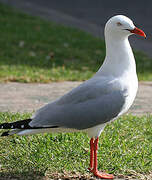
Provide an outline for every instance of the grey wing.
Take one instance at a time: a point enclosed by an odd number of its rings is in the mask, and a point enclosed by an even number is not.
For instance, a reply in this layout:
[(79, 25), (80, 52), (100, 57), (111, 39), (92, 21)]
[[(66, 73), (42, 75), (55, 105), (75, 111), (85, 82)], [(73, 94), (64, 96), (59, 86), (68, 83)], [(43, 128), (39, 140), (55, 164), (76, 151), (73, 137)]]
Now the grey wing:
[(38, 127), (47, 127), (56, 126), (66, 128), (78, 129), (80, 130), (89, 128), (109, 121), (118, 116), (118, 115), (121, 111), (125, 102), (125, 97), (122, 91), (118, 90), (113, 90), (109, 92), (109, 87), (105, 87), (110, 85), (107, 85), (102, 87), (98, 87), (98, 85), (96, 84), (89, 86), (87, 83), (87, 86), (83, 85), (75, 89), (58, 100), (43, 107), (38, 111), (30, 124), (31, 126)]

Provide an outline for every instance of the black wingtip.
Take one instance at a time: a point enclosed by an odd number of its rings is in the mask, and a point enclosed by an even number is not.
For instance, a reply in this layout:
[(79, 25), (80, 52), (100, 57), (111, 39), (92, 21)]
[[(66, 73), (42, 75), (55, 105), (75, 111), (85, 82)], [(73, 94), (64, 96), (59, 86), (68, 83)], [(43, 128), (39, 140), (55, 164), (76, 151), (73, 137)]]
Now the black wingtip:
[(1, 136), (9, 136), (9, 131), (7, 131), (3, 133), (2, 132)]
[(29, 124), (32, 120), (33, 119), (24, 119), (26, 120), (22, 120), (10, 123), (6, 123), (0, 124), (0, 129), (30, 129), (31, 128)]

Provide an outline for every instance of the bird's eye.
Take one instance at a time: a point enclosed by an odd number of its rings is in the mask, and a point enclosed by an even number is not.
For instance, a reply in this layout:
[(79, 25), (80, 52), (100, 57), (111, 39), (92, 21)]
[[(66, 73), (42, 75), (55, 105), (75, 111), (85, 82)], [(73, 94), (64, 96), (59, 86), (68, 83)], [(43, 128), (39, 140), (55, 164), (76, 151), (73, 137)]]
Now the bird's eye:
[(121, 26), (123, 25), (119, 22), (117, 22), (117, 26)]

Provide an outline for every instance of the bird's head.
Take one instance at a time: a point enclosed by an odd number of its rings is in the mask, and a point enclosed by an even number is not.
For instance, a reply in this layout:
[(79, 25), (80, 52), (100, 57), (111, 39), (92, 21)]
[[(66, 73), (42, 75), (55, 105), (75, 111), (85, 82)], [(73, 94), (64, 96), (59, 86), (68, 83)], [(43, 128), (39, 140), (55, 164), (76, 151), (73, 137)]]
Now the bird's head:
[(135, 26), (132, 21), (133, 20), (131, 20), (127, 17), (123, 15), (116, 15), (109, 19), (107, 23), (106, 22), (105, 30), (105, 34), (111, 35), (109, 34), (113, 35), (111, 36), (127, 37), (131, 35), (132, 34), (137, 34), (141, 36), (146, 37), (145, 33), (140, 29), (136, 27)]

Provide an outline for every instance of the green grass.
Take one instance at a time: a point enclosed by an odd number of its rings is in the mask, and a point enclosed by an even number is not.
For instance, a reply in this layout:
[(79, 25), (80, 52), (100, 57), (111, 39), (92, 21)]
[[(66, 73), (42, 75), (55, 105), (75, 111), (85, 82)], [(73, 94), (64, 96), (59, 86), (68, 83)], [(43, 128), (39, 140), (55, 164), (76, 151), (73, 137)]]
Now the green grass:
[[(18, 136), (0, 138), (0, 176), (13, 175), (13, 174), (23, 176), (30, 175), (31, 180), (37, 172), (41, 176), (50, 175), (55, 172), (61, 173), (66, 172), (80, 172), (80, 174), (86, 174), (89, 163), (89, 139), (85, 133), (60, 133), (58, 134), (53, 134), (33, 135), (20, 137)], [(137, 117), (129, 115), (130, 116), (125, 116), (106, 126), (105, 131), (101, 134), (100, 139), (98, 158), (99, 162), (99, 169), (117, 175), (121, 174), (125, 175), (129, 175), (133, 174), (136, 178), (138, 174), (150, 174), (152, 170), (152, 116)], [(28, 118), (31, 114), (22, 114), (0, 113), (0, 123), (13, 121), (19, 119)]]
[[(7, 6), (0, 4), (0, 32), (1, 36), (0, 41), (0, 82), (12, 81), (25, 82), (45, 82), (43, 83), (54, 81), (73, 80), (71, 81), (80, 80), (85, 80), (91, 77), (98, 69), (102, 63), (105, 56), (105, 45), (103, 40), (96, 38), (87, 33), (71, 28), (55, 24), (55, 23), (46, 21), (36, 17), (29, 16), (12, 9)], [(138, 74), (140, 80), (152, 80), (152, 59), (149, 58), (142, 53), (136, 52), (135, 54), (136, 58)]]

